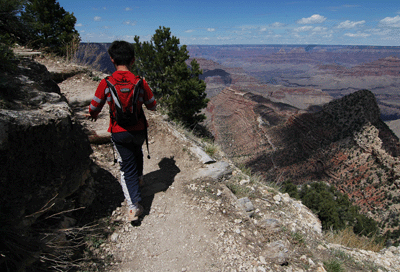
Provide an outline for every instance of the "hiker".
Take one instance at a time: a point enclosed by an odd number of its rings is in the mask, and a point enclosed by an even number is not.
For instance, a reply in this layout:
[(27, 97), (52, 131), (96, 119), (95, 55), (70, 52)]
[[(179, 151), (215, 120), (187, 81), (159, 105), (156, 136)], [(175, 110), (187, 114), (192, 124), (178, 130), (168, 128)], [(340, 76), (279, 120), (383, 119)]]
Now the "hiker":
[(136, 221), (143, 212), (143, 207), (138, 203), (141, 201), (140, 188), (143, 184), (143, 157), (142, 146), (145, 140), (147, 141), (147, 129), (148, 125), (142, 107), (143, 103), (148, 110), (156, 110), (156, 102), (151, 89), (145, 80), (143, 79), (137, 102), (138, 118), (137, 124), (120, 126), (116, 119), (117, 113), (114, 101), (109, 83), (115, 86), (115, 89), (121, 89), (122, 92), (118, 92), (121, 104), (125, 104), (128, 99), (125, 94), (137, 84), (139, 83), (140, 77), (133, 74), (130, 69), (135, 60), (133, 44), (123, 41), (114, 41), (107, 51), (116, 70), (113, 74), (100, 82), (89, 107), (89, 114), (86, 116), (93, 121), (97, 121), (96, 120), (106, 101), (107, 101), (110, 108), (110, 122), (108, 132), (111, 132), (111, 138), (115, 148), (120, 166), (120, 182), (126, 200), (128, 205), (128, 221)]

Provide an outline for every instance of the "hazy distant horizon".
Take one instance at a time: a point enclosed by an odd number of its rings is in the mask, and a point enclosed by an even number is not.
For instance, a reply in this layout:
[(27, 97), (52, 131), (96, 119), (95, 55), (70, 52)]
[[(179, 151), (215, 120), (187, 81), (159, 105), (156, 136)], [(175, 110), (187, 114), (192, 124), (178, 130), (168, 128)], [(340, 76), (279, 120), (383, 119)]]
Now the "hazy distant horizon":
[(75, 27), (83, 41), (104, 43), (120, 40), (133, 41), (134, 36), (139, 36), (141, 41), (149, 41), (160, 26), (169, 27), (172, 35), (180, 39), (181, 44), (192, 45), (225, 45), (248, 44), (303, 44), (396, 46), (400, 45), (400, 1), (386, 0), (372, 0), (368, 1), (354, 0), (321, 0), (317, 1), (303, 0), (258, 0), (250, 1), (240, 0), (234, 1), (222, 0), (218, 1), (212, 0), (195, 1), (167, 0), (132, 1), (124, 0), (110, 2), (105, 0), (57, 0), (66, 11), (73, 13), (77, 20)]
[[(400, 45), (396, 46), (384, 45), (364, 45), (358, 44), (360, 45), (342, 44), (267, 44), (269, 43), (263, 44), (182, 44), (182, 43), (179, 45), (184, 45), (192, 47), (193, 46), (216, 46), (220, 47), (227, 46), (233, 46), (231, 47), (238, 46), (306, 46), (310, 46), (333, 47), (337, 46), (338, 47), (369, 47), (384, 48), (388, 47), (395, 48), (399, 48), (400, 50)], [(112, 40), (111, 42), (80, 42), (80, 44), (112, 44)]]

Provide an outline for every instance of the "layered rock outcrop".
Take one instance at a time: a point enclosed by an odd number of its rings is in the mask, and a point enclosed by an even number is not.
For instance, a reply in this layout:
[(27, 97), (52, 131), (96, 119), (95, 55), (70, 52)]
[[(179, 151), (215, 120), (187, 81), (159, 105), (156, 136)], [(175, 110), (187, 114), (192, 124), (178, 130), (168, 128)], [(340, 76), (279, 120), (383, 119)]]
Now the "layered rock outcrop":
[(7, 89), (2, 90), (2, 107), (0, 111), (0, 160), (2, 164), (0, 171), (0, 189), (2, 196), (0, 202), (2, 213), (8, 223), (21, 230), (27, 231), (29, 226), (41, 215), (49, 212), (53, 213), (75, 208), (80, 205), (87, 205), (93, 199), (93, 195), (84, 190), (81, 199), (67, 200), (78, 190), (85, 186), (90, 186), (90, 158), (91, 148), (87, 137), (84, 133), (80, 124), (76, 122), (69, 106), (56, 83), (52, 79), (46, 67), (28, 59), (22, 59), (15, 72), (2, 74), (8, 80)]

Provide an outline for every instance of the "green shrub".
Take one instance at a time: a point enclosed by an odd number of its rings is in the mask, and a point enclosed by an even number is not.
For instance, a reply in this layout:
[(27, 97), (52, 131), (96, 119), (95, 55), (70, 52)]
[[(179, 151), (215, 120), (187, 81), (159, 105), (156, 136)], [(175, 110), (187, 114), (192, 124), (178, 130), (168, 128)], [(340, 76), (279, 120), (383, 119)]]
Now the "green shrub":
[(343, 272), (345, 271), (343, 267), (342, 268), (342, 264), (339, 260), (335, 259), (334, 259), (327, 261), (323, 262), (325, 268), (327, 272)]
[(210, 156), (211, 156), (211, 157), (215, 155), (218, 150), (218, 147), (216, 145), (212, 144), (207, 144), (205, 148), (205, 152)]
[(308, 184), (302, 186), (300, 192), (298, 189), (291, 181), (286, 181), (283, 185), (282, 191), (287, 193), (294, 198), (301, 199), (302, 203), (313, 211), (318, 216), (321, 221), (322, 226), (324, 230), (340, 230), (345, 228), (348, 226), (352, 226), (355, 233), (359, 235), (363, 235), (371, 237), (377, 234), (379, 230), (377, 223), (372, 219), (364, 215), (359, 213), (359, 208), (353, 205), (346, 194), (344, 194), (337, 190), (334, 186), (330, 186), (323, 182), (317, 182)]

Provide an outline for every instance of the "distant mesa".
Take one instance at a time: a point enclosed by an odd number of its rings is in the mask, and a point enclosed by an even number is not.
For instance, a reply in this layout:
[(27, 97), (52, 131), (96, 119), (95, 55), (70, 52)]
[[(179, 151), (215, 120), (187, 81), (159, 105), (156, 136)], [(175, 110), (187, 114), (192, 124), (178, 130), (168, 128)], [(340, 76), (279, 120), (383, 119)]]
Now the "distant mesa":
[(204, 80), (208, 77), (215, 77), (217, 76), (222, 78), (224, 84), (228, 85), (231, 84), (232, 80), (229, 73), (222, 69), (215, 69), (211, 70), (204, 71), (203, 74), (198, 77), (203, 80)]
[(292, 53), (306, 53), (306, 49), (302, 47), (296, 47), (298, 48), (294, 48), (289, 52)]

